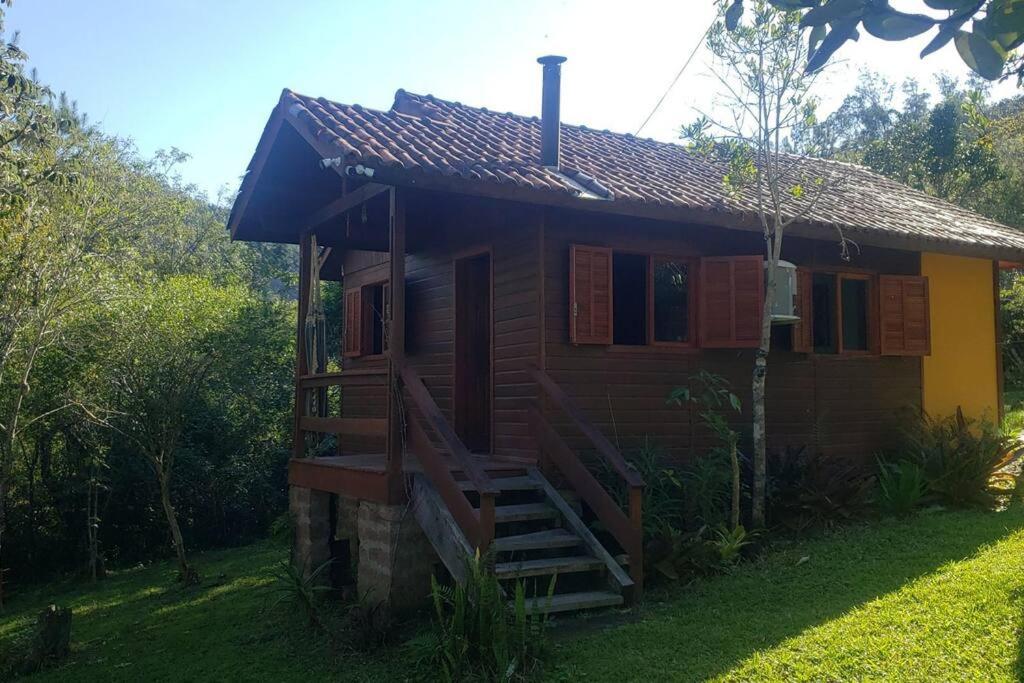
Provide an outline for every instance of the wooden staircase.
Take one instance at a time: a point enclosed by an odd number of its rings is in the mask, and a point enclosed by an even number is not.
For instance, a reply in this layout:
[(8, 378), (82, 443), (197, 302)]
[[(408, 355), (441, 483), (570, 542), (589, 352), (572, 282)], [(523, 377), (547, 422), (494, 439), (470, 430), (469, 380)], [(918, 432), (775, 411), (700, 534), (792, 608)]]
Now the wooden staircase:
[[(512, 594), (513, 581), (523, 581), (528, 597), (527, 608), (534, 611), (565, 612), (619, 606), (624, 604), (634, 585), (631, 578), (591, 532), (573, 508), (536, 468), (526, 468), (522, 474), (491, 478), (490, 483), (499, 491), (494, 509), (495, 537), (491, 543), (496, 577), (506, 585), (506, 593)], [(414, 487), (414, 509), (421, 524), (445, 563), (457, 578), (462, 574), (457, 565), (466, 561), (469, 550), (468, 543), (459, 543), (457, 554), (451, 554), (451, 544), (444, 541), (454, 531), (449, 523), (439, 526), (435, 521), (445, 516), (445, 511), (436, 507), (441, 500), (427, 480), (418, 477)], [(479, 497), (473, 482), (463, 479), (458, 485), (471, 503), (478, 502)], [(555, 581), (554, 595), (547, 597), (553, 576)]]
[[(455, 581), (464, 582), (468, 561), (479, 549), (492, 552), (495, 576), (502, 582), (522, 581), (530, 597), (528, 607), (534, 611), (564, 612), (632, 604), (642, 589), (642, 478), (564, 393), (546, 374), (534, 368), (533, 375), (550, 400), (560, 409), (624, 483), (629, 498), (626, 512), (554, 429), (537, 404), (528, 407), (531, 430), (537, 437), (544, 459), (596, 517), (629, 559), (628, 574), (583, 522), (578, 513), (536, 467), (512, 464), (498, 472), (488, 472), (457, 437), (416, 372), (406, 365), (401, 374), (405, 394), (409, 399), (407, 447), (423, 469), (412, 475), (411, 499), (413, 514)], [(554, 596), (548, 594), (554, 576)]]

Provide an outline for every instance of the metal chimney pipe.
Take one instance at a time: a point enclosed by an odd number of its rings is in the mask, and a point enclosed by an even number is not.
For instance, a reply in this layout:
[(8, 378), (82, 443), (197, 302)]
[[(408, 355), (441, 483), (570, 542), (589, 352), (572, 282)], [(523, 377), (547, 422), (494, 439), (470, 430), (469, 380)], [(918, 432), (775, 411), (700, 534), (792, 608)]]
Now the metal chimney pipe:
[(562, 56), (549, 55), (541, 57), (537, 60), (543, 67), (542, 119), (541, 142), (541, 165), (558, 169), (560, 161), (560, 80), (561, 64), (565, 62), (566, 58)]

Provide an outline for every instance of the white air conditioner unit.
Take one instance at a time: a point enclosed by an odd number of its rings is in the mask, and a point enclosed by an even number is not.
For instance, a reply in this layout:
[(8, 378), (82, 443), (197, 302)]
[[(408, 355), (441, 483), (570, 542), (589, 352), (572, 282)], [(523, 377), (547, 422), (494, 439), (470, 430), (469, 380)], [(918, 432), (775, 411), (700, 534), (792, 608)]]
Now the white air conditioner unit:
[[(780, 260), (777, 265), (776, 278), (776, 293), (771, 315), (771, 324), (792, 324), (801, 320), (795, 313), (795, 300), (797, 288), (796, 265), (789, 262)], [(764, 262), (766, 282), (767, 276), (768, 261)]]

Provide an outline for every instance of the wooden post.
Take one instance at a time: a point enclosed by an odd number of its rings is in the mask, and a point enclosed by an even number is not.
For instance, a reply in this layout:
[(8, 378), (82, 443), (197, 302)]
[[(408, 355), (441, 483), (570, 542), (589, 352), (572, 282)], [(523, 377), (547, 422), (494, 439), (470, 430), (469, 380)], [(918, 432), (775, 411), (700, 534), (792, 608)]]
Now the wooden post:
[(997, 379), (997, 417), (1001, 425), (1005, 413), (1004, 390), (1003, 336), (1001, 302), (1000, 269), (998, 260), (994, 260), (993, 265), (993, 291), (995, 330), (995, 356)]
[(309, 301), (310, 275), (312, 236), (310, 232), (304, 232), (300, 237), (299, 247), (300, 251), (299, 268), (298, 303), (297, 310), (295, 394), (293, 440), (293, 458), (302, 458), (305, 453), (305, 441), (301, 426), (301, 421), (305, 408), (304, 394), (301, 384), (301, 377), (308, 373), (308, 360), (306, 356), (306, 346), (305, 319), (308, 311)]
[(494, 538), (495, 532), (495, 495), (492, 493), (480, 493), (479, 519), (480, 537), (478, 543), (478, 548), (481, 556), (486, 554)]
[(399, 484), (402, 472), (405, 431), (405, 418), (400, 387), (402, 367), (405, 359), (405, 267), (406, 233), (405, 198), (398, 188), (391, 188), (390, 196), (390, 307), (388, 318), (389, 331), (388, 338), (389, 369), (388, 378), (389, 394), (387, 452), (387, 470), (392, 491)]
[(630, 563), (629, 567), (631, 577), (634, 582), (633, 602), (638, 602), (642, 596), (644, 579), (643, 568), (643, 543), (642, 508), (643, 488), (638, 486), (631, 486), (629, 490), (629, 517), (634, 533), (634, 547), (628, 550)]

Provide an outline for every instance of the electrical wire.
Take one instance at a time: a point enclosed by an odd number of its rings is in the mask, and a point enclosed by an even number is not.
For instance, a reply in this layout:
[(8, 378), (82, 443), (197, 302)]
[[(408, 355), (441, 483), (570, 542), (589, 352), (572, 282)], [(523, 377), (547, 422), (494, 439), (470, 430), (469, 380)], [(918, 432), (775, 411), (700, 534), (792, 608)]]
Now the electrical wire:
[(641, 125), (636, 132), (638, 136), (650, 121), (661, 106), (670, 92), (674, 87), (682, 76), (692, 61), (702, 44), (703, 45), (715, 24), (717, 17), (711, 22), (701, 38), (693, 48), (683, 65), (673, 79), (652, 110)]

